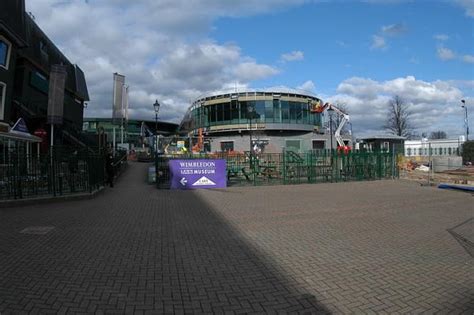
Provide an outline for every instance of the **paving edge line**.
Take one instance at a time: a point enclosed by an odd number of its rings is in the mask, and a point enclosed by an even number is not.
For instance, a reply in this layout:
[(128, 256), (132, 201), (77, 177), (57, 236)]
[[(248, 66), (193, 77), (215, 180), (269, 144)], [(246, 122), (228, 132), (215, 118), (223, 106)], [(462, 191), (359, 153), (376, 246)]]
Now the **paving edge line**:
[(18, 207), (25, 206), (41, 204), (52, 203), (66, 201), (85, 200), (95, 198), (99, 194), (105, 190), (104, 185), (98, 189), (90, 193), (83, 193), (67, 195), (51, 197), (51, 196), (46, 197), (30, 198), (23, 199), (11, 200), (0, 201), (0, 208)]

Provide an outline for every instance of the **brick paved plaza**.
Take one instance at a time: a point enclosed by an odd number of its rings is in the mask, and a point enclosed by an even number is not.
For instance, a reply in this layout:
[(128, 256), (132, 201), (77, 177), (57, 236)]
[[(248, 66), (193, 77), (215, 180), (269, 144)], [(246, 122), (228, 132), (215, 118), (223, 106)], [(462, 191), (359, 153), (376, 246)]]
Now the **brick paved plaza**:
[(4, 209), (0, 209), (0, 313), (147, 313), (383, 313), (474, 313), (474, 261), (446, 230), (474, 216), (473, 196), (465, 193), (446, 191), (401, 181), (383, 181), (310, 185), (232, 188), (225, 190), (178, 191), (160, 190), (145, 184), (147, 164), (132, 164), (113, 189), (108, 188), (94, 199)]

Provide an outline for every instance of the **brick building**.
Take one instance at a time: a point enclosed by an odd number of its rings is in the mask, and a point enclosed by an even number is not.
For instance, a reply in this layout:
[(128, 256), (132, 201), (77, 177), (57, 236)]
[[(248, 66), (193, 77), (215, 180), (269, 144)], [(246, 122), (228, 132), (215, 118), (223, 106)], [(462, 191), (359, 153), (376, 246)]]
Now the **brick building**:
[(1, 131), (6, 138), (11, 126), (19, 119), (23, 119), (29, 132), (33, 133), (40, 128), (49, 131), (47, 120), (49, 81), (52, 65), (64, 65), (67, 73), (64, 92), (64, 104), (63, 125), (57, 127), (55, 134), (57, 144), (75, 144), (78, 134), (82, 129), (84, 105), (89, 99), (88, 91), (84, 74), (78, 66), (70, 62), (34, 21), (34, 17), (25, 12), (25, 0), (1, 0), (0, 5), (0, 119)]

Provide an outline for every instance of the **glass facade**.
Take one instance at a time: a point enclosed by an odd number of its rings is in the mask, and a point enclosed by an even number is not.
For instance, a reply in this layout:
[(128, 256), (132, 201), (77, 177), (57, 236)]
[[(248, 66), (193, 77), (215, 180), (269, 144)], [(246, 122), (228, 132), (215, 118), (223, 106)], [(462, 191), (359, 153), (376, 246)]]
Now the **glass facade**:
[(321, 114), (311, 113), (309, 104), (307, 100), (303, 98), (301, 102), (276, 99), (269, 100), (243, 101), (236, 100), (224, 101), (222, 103), (206, 105), (196, 106), (191, 110), (191, 128), (194, 129), (220, 125), (244, 124), (255, 123), (266, 123), (297, 124), (321, 126)]

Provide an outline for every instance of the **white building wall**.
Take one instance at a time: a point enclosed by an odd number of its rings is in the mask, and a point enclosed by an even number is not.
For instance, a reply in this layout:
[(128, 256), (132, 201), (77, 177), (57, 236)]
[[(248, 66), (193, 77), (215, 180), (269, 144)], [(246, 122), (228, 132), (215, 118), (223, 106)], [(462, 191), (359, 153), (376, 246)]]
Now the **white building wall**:
[(430, 156), (455, 156), (460, 154), (462, 146), (464, 142), (464, 137), (459, 139), (450, 139), (430, 140), (426, 139), (420, 140), (406, 140), (404, 146), (405, 156), (409, 157)]

